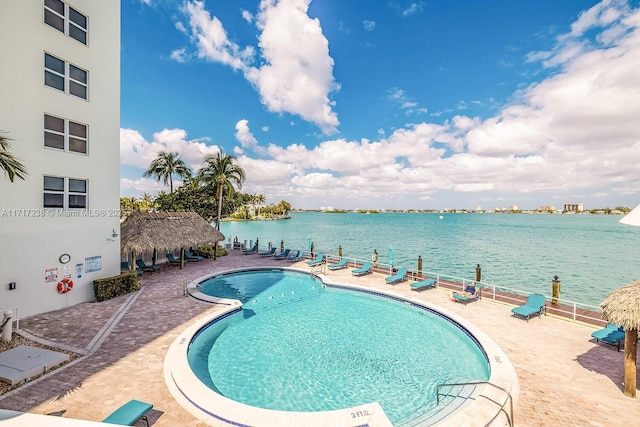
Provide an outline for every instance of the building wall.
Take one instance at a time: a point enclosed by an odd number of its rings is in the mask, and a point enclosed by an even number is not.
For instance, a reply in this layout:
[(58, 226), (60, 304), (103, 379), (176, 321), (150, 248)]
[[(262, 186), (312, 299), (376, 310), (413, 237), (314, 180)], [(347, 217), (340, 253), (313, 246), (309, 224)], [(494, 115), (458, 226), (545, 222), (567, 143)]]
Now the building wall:
[[(44, 23), (44, 0), (13, 1), (0, 0), (0, 56), (4, 65), (0, 68), (0, 131), (12, 140), (11, 152), (28, 168), (27, 180), (16, 179), (13, 183), (0, 171), (0, 310), (18, 306), (20, 317), (53, 310), (94, 299), (92, 280), (119, 274), (119, 236), (113, 238), (113, 229), (119, 234), (119, 214), (120, 8), (120, 1), (69, 0), (65, 3), (88, 17), (88, 44), (83, 44)], [(88, 155), (67, 152), (44, 146), (44, 114), (68, 119), (88, 126)], [(45, 52), (88, 71), (88, 99), (84, 100), (45, 85), (44, 68)], [(44, 175), (87, 180), (87, 196), (86, 209), (70, 209), (44, 208)], [(57, 283), (66, 273), (74, 282), (74, 288), (66, 294), (57, 293)], [(86, 273), (87, 258), (100, 257), (100, 270)], [(57, 268), (58, 280), (46, 282), (45, 271)], [(58, 261), (61, 254), (69, 254), (72, 258), (66, 265)], [(9, 282), (16, 282), (16, 290), (9, 290)]]

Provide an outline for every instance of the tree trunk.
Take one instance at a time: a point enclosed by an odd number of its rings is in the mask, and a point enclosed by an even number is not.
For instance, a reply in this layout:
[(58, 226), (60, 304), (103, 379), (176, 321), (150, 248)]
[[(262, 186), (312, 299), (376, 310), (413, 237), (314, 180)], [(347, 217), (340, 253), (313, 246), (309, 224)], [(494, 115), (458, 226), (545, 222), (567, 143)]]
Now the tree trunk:
[(220, 228), (220, 223), (222, 207), (222, 199), (223, 191), (221, 190), (219, 191), (218, 204), (218, 213), (216, 223), (216, 228), (219, 232)]
[(629, 397), (634, 398), (636, 397), (636, 364), (637, 344), (638, 330), (636, 329), (625, 331), (624, 360), (624, 394)]

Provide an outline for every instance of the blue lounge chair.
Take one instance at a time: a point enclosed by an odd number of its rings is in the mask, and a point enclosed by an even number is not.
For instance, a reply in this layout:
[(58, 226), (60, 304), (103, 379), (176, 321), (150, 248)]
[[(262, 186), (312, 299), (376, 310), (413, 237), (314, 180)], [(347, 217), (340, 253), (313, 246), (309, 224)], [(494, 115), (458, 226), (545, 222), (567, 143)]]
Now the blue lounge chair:
[[(127, 271), (131, 269), (129, 264), (128, 261), (122, 261), (121, 264), (121, 271), (126, 270), (128, 270)], [(136, 268), (136, 273), (139, 275), (143, 274), (144, 271), (140, 268)]]
[(306, 262), (309, 266), (313, 266), (317, 265), (322, 264), (324, 258), (324, 254), (322, 253), (318, 253), (315, 259)]
[(243, 249), (242, 252), (245, 255), (256, 253), (258, 252), (258, 245), (256, 244), (250, 249)]
[(136, 259), (136, 265), (141, 269), (144, 271), (154, 271), (159, 270), (160, 266), (156, 265), (148, 265), (141, 259)]
[(258, 254), (262, 257), (267, 257), (274, 256), (277, 248), (276, 247), (272, 247), (269, 251), (263, 251)]
[(420, 292), (423, 290), (431, 288), (435, 288), (437, 283), (435, 279), (424, 279), (424, 280), (417, 282), (411, 283), (410, 286), (412, 291), (416, 291)]
[(133, 426), (138, 420), (143, 419), (149, 427), (149, 422), (146, 415), (153, 407), (154, 405), (136, 400), (130, 400), (130, 401), (121, 406), (102, 421), (104, 423), (129, 426)]
[(466, 305), (467, 303), (477, 301), (480, 297), (480, 293), (476, 285), (472, 284), (473, 285), (467, 285), (464, 290), (464, 293), (454, 292), (453, 295), (453, 302), (460, 302)]
[(528, 321), (530, 317), (535, 315), (540, 316), (545, 309), (545, 297), (540, 294), (530, 294), (525, 304), (521, 306), (516, 307), (511, 310), (514, 316), (519, 316), (524, 318)]
[(167, 253), (166, 255), (167, 261), (168, 259), (169, 264), (174, 265), (180, 265), (181, 263), (182, 262), (178, 259), (176, 259), (172, 253)]
[(193, 255), (189, 250), (185, 250), (185, 259), (189, 260), (190, 261), (201, 261), (205, 258), (204, 257), (196, 255)]
[(405, 280), (405, 277), (408, 271), (406, 268), (399, 268), (395, 274), (391, 276), (386, 277), (385, 280), (387, 284), (394, 284), (397, 282), (401, 282)]
[(362, 266), (360, 268), (352, 270), (352, 275), (357, 276), (365, 275), (366, 274), (370, 274), (372, 271), (372, 263), (370, 262), (364, 262)]
[(620, 347), (621, 341), (625, 340), (625, 332), (623, 327), (619, 327), (610, 323), (604, 328), (596, 331), (595, 331), (590, 335), (595, 339), (597, 343), (601, 341), (607, 344), (617, 347), (617, 350), (620, 351)]
[(281, 253), (277, 255), (274, 255), (274, 259), (278, 260), (282, 260), (287, 258), (289, 256), (290, 250), (291, 249), (285, 249), (284, 252)]
[(331, 270), (336, 270), (344, 268), (346, 268), (348, 263), (348, 259), (347, 258), (343, 258), (337, 263), (328, 264), (327, 267)]
[(287, 259), (287, 261), (292, 262), (294, 262), (302, 260), (304, 258), (303, 256), (303, 252), (298, 250), (296, 255), (290, 255)]

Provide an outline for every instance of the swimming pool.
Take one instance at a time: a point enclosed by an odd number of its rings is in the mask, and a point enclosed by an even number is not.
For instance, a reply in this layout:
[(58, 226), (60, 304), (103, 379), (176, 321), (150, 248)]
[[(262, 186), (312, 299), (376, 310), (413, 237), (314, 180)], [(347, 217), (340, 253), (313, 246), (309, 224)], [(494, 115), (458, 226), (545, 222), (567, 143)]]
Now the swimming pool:
[[(281, 269), (261, 269), (223, 274), (198, 283), (197, 290), (229, 305), (224, 314), (197, 324), (176, 345), (182, 364), (185, 357), (192, 374), (202, 386), (228, 402), (238, 402), (243, 417), (221, 415), (222, 406), (202, 402), (194, 412), (204, 412), (218, 420), (244, 425), (246, 405), (261, 414), (260, 423), (247, 425), (264, 425), (264, 414), (309, 418), (315, 416), (316, 422), (328, 415), (340, 420), (332, 425), (373, 425), (378, 418), (397, 426), (412, 425), (430, 425), (458, 411), (470, 402), (477, 399), (478, 386), (455, 391), (461, 396), (445, 396), (436, 406), (436, 391), (439, 384), (489, 380), (492, 372), (488, 354), (472, 333), (458, 323), (430, 308), (381, 293), (335, 284), (324, 285), (320, 279), (307, 273)], [(176, 383), (177, 369), (171, 371), (171, 382), (178, 390), (179, 397), (193, 405), (202, 391), (200, 386), (191, 393), (185, 393), (186, 383)], [(271, 425), (281, 425), (281, 417)], [(311, 420), (304, 425), (315, 425)]]

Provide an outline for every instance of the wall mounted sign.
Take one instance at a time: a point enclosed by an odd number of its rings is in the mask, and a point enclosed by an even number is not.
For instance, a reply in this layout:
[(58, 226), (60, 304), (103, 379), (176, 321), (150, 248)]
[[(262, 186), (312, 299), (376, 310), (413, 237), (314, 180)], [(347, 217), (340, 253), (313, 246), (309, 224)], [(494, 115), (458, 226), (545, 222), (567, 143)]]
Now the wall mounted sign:
[(85, 258), (85, 272), (88, 273), (98, 271), (100, 271), (102, 267), (101, 258), (101, 256), (92, 256), (94, 257), (89, 257)]

